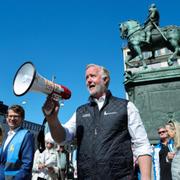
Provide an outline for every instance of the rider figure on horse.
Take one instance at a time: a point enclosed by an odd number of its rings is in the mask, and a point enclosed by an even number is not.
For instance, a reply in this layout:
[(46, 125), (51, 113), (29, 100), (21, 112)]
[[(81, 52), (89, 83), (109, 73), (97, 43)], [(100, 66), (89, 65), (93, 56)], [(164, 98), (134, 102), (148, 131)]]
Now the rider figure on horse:
[(160, 17), (157, 7), (156, 9), (156, 5), (154, 3), (150, 5), (148, 18), (144, 24), (145, 29), (146, 33), (146, 42), (149, 43), (150, 43), (151, 37), (151, 33), (153, 29), (157, 29), (156, 26), (159, 26), (159, 21)]

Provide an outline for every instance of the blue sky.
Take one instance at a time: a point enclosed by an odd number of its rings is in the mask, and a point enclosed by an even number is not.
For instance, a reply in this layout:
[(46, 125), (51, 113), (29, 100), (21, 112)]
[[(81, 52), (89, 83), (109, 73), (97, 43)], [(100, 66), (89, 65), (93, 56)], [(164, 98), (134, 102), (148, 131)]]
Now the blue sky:
[(46, 94), (30, 92), (21, 97), (16, 97), (13, 93), (13, 82), (14, 76), (17, 70), (24, 62), (29, 61), (33, 62), (38, 73), (50, 80), (55, 74), (57, 84), (61, 84), (69, 88), (72, 92), (72, 98), (64, 102), (64, 107), (60, 110), (59, 117), (63, 123), (69, 119), (78, 106), (86, 102), (88, 98), (88, 94), (85, 84), (85, 68), (87, 64), (94, 63), (102, 65), (109, 69), (111, 76), (111, 81), (110, 88), (114, 96), (125, 97), (124, 85), (122, 47), (127, 42), (120, 40), (118, 24), (132, 18), (142, 24), (146, 20), (148, 13), (148, 7), (152, 2), (156, 3), (160, 13), (160, 26), (172, 25), (176, 25), (180, 26), (180, 17), (179, 13), (180, 1), (176, 0), (167, 1), (161, 0), (154, 1), (142, 0), (135, 1), (107, 0), (69, 0), (65, 1), (59, 0), (6, 0), (0, 0), (0, 57), (1, 61), (0, 70), (0, 101), (7, 105), (20, 104), (24, 101), (28, 102), (23, 105), (26, 111), (26, 119), (33, 122), (41, 124), (43, 120), (43, 116), (41, 108), (46, 98)]

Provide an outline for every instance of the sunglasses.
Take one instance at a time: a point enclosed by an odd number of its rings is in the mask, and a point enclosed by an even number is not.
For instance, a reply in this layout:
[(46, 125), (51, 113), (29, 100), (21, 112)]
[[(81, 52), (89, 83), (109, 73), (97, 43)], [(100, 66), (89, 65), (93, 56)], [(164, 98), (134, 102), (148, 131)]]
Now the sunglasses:
[(168, 131), (159, 131), (158, 134), (166, 133)]

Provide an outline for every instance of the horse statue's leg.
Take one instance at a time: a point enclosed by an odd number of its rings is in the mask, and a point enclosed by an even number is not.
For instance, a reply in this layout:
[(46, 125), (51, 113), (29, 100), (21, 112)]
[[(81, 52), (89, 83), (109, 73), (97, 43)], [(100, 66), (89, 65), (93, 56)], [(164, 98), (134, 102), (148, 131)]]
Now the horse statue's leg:
[(127, 64), (128, 66), (134, 68), (132, 67), (138, 68), (139, 66), (139, 64), (135, 63), (137, 64), (133, 64), (129, 62), (137, 56), (137, 54), (138, 53), (134, 52), (135, 51), (131, 49), (131, 50), (126, 57), (125, 62), (126, 66)]
[(148, 58), (150, 60), (155, 59), (155, 51), (153, 50), (151, 51), (152, 55)]
[(173, 61), (177, 59), (178, 54), (180, 54), (180, 46), (178, 44), (178, 40), (177, 42), (173, 44), (177, 45), (175, 46), (175, 50), (172, 55), (170, 55), (169, 59), (168, 57), (168, 62), (167, 62), (169, 66), (172, 66), (174, 62)]
[(133, 59), (133, 56), (131, 55), (127, 55), (126, 59), (125, 60), (125, 64), (126, 64), (130, 67), (134, 67), (134, 65), (129, 62)]
[(143, 68), (146, 69), (147, 67), (147, 65), (144, 59), (141, 49), (139, 45), (134, 45), (134, 49), (137, 53), (139, 58), (143, 65)]

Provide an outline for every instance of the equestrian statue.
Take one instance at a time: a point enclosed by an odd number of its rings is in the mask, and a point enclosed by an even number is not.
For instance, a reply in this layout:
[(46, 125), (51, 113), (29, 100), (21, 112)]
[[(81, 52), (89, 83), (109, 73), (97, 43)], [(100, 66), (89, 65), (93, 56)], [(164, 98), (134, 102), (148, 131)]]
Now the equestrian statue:
[(151, 4), (150, 8), (149, 9), (149, 14), (148, 19), (144, 24), (142, 27), (137, 21), (133, 20), (129, 20), (125, 22), (120, 24), (120, 31), (121, 35), (120, 35), (122, 39), (127, 39), (128, 43), (128, 47), (130, 51), (127, 56), (125, 63), (130, 67), (138, 67), (138, 65), (133, 65), (133, 64), (129, 62), (134, 59), (136, 57), (138, 57), (140, 61), (141, 61), (144, 68), (147, 68), (147, 65), (145, 61), (142, 53), (146, 51), (151, 51), (152, 53), (152, 57), (150, 58), (155, 58), (155, 51), (162, 48), (167, 48), (172, 51), (172, 53), (168, 59), (167, 62), (169, 66), (173, 65), (174, 60), (176, 60), (178, 55), (179, 57), (180, 55), (180, 27), (170, 25), (165, 27), (160, 28), (159, 25), (159, 13), (156, 8), (155, 4)]

